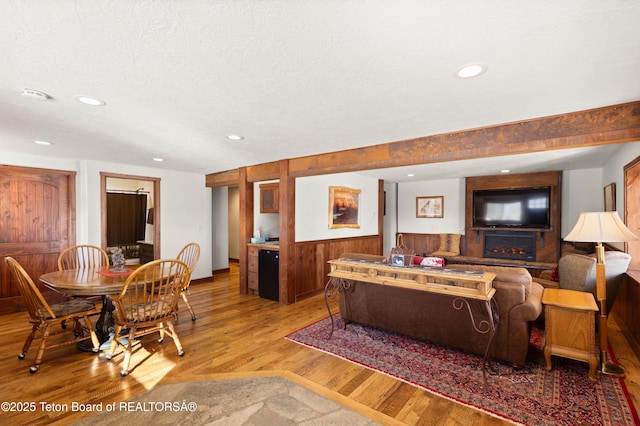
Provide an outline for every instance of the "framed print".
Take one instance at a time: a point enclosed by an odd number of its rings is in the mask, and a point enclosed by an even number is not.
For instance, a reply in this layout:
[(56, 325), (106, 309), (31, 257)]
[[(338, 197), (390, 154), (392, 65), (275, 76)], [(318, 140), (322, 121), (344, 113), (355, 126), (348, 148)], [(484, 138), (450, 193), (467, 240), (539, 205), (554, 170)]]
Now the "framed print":
[(431, 196), (427, 197), (416, 197), (416, 218), (443, 218), (443, 196)]
[(391, 254), (391, 265), (394, 266), (405, 266), (405, 255), (401, 254)]
[(330, 186), (329, 189), (329, 228), (360, 228), (359, 219), (360, 189), (353, 189), (344, 187)]
[(616, 187), (615, 182), (604, 187), (604, 211), (616, 211)]

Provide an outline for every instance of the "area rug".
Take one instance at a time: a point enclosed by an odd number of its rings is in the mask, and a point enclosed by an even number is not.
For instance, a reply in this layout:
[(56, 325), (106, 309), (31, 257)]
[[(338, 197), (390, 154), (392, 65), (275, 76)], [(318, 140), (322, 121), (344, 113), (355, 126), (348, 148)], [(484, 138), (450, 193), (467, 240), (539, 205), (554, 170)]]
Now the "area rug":
[(336, 325), (332, 337), (328, 338), (332, 325), (329, 317), (286, 336), (289, 340), (327, 353), (401, 380), (448, 399), (515, 423), (527, 425), (632, 425), (640, 424), (623, 379), (598, 375), (599, 381), (593, 384), (588, 380), (588, 364), (559, 357), (552, 357), (553, 369), (549, 372), (544, 370), (543, 341), (544, 330), (533, 327), (529, 357), (523, 370), (514, 370), (508, 363), (492, 362), (492, 368), (487, 370), (487, 387), (483, 380), (481, 356), (457, 350), (399, 334), (351, 322), (344, 330), (342, 320), (337, 314), (334, 318)]

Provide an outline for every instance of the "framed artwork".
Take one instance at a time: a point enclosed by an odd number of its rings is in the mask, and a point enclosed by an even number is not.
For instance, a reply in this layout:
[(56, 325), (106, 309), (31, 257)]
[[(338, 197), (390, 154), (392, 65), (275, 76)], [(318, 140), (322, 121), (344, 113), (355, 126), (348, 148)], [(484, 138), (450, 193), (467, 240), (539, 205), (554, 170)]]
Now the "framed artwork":
[(616, 211), (616, 187), (615, 182), (604, 187), (604, 211)]
[(443, 196), (432, 196), (428, 197), (416, 197), (416, 218), (443, 218)]
[(360, 189), (353, 189), (345, 187), (331, 186), (329, 188), (329, 228), (360, 228), (359, 219)]
[(401, 254), (391, 254), (391, 265), (394, 266), (405, 266), (405, 255)]

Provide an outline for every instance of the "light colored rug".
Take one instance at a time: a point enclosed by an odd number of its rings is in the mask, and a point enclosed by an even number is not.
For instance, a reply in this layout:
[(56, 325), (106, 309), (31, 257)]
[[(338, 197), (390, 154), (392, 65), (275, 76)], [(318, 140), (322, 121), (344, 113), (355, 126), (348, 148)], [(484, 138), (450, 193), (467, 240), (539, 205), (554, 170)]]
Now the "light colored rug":
[(282, 376), (271, 376), (267, 377), (253, 377), (182, 383), (164, 384), (129, 400), (117, 403), (112, 411), (108, 411), (105, 403), (101, 412), (85, 418), (74, 424), (95, 426), (106, 425), (138, 424), (171, 425), (270, 425), (377, 425), (380, 424), (362, 415), (300, 385)]

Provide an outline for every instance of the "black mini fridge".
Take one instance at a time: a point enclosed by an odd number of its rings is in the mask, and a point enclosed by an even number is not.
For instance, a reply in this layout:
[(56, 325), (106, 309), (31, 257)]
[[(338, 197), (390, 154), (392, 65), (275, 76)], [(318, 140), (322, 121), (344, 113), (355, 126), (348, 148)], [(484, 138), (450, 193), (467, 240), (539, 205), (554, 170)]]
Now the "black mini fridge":
[(263, 298), (275, 301), (279, 301), (279, 250), (259, 250), (258, 283), (259, 296)]

